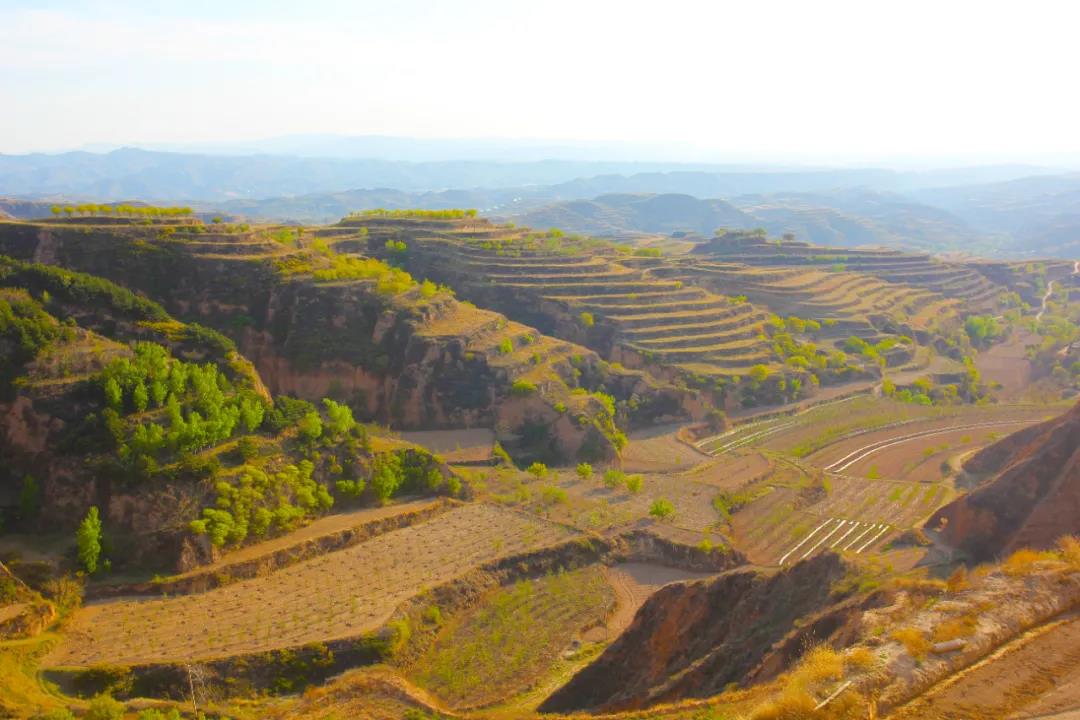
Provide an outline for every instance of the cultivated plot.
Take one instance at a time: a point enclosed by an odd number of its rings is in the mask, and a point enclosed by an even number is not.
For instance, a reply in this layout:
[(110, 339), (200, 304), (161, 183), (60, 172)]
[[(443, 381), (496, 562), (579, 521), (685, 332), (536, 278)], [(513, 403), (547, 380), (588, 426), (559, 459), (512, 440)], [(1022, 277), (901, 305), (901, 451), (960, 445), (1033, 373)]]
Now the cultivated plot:
[(826, 550), (849, 551), (861, 554), (877, 552), (900, 532), (917, 524), (952, 496), (952, 491), (944, 483), (919, 483), (832, 476), (825, 480), (824, 487), (812, 493), (803, 488), (773, 487), (764, 495), (733, 516), (732, 522), (739, 548), (747, 553), (752, 562), (763, 564), (779, 564), (796, 562)]
[(89, 605), (79, 611), (63, 641), (45, 660), (47, 666), (83, 666), (103, 663), (129, 664), (211, 658), (292, 646), (322, 640), (354, 636), (381, 626), (401, 602), (428, 587), (442, 583), (490, 560), (568, 538), (570, 531), (547, 522), (493, 506), (474, 504), (449, 511), (427, 522), (386, 533), (364, 543), (286, 568), (266, 577), (240, 582), (197, 595), (151, 599), (118, 599)]

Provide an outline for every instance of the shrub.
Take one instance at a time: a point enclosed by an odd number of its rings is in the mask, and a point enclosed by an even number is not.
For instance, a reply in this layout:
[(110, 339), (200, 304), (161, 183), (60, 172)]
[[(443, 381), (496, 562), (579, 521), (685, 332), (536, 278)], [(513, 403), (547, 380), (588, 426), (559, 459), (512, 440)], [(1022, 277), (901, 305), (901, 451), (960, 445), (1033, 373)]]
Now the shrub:
[(499, 353), (506, 355), (512, 353), (514, 349), (513, 341), (509, 338), (505, 338), (499, 343), (498, 348)]
[(513, 382), (510, 391), (512, 395), (518, 397), (527, 397), (537, 393), (537, 386), (528, 380), (520, 379)]
[(528, 473), (532, 474), (535, 478), (540, 479), (546, 476), (548, 472), (546, 465), (540, 462), (533, 462), (527, 469)]
[(107, 695), (98, 695), (90, 702), (88, 710), (84, 716), (84, 720), (122, 720), (125, 709), (124, 705)]
[(628, 491), (633, 494), (636, 494), (640, 492), (643, 486), (643, 477), (639, 474), (635, 474), (626, 477), (625, 482)]
[(835, 681), (843, 678), (844, 661), (843, 657), (828, 645), (817, 645), (805, 654), (799, 664), (798, 673), (800, 677), (808, 682), (815, 683), (825, 681)]
[(589, 480), (592, 476), (593, 472), (592, 466), (588, 463), (579, 463), (576, 468), (576, 472), (579, 478), (585, 481)]
[(893, 631), (891, 635), (892, 639), (902, 644), (910, 655), (917, 660), (923, 660), (933, 646), (921, 630), (913, 627), (905, 627)]
[(581, 323), (584, 327), (589, 328), (593, 327), (595, 323), (595, 319), (592, 313), (584, 311), (579, 314), (579, 319)]
[(672, 516), (675, 511), (673, 504), (668, 500), (664, 498), (657, 498), (652, 504), (649, 511), (649, 515), (660, 520), (664, 520)]
[(969, 637), (975, 634), (977, 627), (977, 619), (969, 615), (965, 615), (959, 617), (949, 618), (943, 621), (933, 628), (933, 642), (944, 642), (956, 639)]
[(567, 502), (568, 496), (565, 490), (556, 486), (548, 485), (543, 488), (541, 492), (541, 497), (544, 504), (549, 505), (561, 504)]
[(625, 479), (625, 473), (617, 468), (610, 468), (603, 473), (603, 481), (605, 486), (613, 489), (618, 487), (624, 483)]

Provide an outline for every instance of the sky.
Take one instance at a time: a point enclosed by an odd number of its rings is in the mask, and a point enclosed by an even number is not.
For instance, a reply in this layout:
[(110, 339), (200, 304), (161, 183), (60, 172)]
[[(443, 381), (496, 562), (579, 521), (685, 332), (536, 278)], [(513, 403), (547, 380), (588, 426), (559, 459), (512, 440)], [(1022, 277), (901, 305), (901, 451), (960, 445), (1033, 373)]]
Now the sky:
[(706, 158), (838, 160), (940, 156), (1039, 161), (1080, 151), (1080, 93), (1075, 92), (1080, 4), (1067, 2), (763, 0), (756, 1), (510, 0), (249, 1), (235, 0), (32, 2), (0, 0), (0, 152), (56, 151), (98, 144), (238, 142), (294, 134), (384, 135), (443, 138), (508, 138), (686, 144)]

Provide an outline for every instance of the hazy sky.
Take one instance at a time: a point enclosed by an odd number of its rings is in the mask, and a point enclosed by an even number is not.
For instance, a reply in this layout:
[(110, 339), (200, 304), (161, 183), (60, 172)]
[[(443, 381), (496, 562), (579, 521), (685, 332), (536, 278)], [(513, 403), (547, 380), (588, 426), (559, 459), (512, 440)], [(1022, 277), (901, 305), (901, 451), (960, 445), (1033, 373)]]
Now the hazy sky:
[(734, 156), (797, 157), (817, 160), (940, 154), (1021, 158), (1080, 151), (1079, 45), (1080, 4), (1065, 2), (823, 0), (710, 2), (605, 0), (350, 1), (190, 0), (179, 2), (28, 2), (0, 0), (0, 153), (64, 149), (95, 143), (240, 141), (296, 133), (377, 134), (435, 137), (519, 137), (553, 139), (687, 142)]

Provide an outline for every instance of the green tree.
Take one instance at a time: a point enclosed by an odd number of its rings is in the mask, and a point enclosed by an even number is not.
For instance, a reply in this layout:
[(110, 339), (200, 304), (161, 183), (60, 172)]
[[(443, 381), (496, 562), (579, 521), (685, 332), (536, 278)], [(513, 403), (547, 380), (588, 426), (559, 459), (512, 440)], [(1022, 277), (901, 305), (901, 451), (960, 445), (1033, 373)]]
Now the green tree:
[(76, 539), (79, 560), (88, 573), (96, 573), (101, 552), (102, 525), (100, 520), (98, 508), (93, 505), (77, 530)]
[(120, 385), (114, 377), (108, 377), (104, 384), (104, 391), (106, 403), (108, 407), (118, 412), (122, 412), (123, 400), (123, 394)]
[(396, 454), (384, 454), (378, 456), (374, 459), (370, 481), (370, 486), (375, 495), (382, 504), (388, 501), (401, 484), (404, 478), (400, 460)]
[(300, 418), (297, 425), (300, 434), (302, 438), (309, 442), (313, 442), (321, 436), (323, 431), (323, 427), (321, 419), (319, 415), (316, 411), (310, 411)]
[(143, 412), (147, 409), (149, 402), (149, 394), (145, 384), (142, 380), (138, 380), (136, 383), (132, 392), (132, 402), (137, 412)]
[(538, 462), (533, 462), (527, 469), (527, 471), (538, 479), (545, 477), (549, 471), (545, 464)]
[(338, 403), (328, 398), (323, 400), (324, 405), (328, 419), (327, 426), (331, 433), (335, 435), (344, 435), (352, 431), (356, 424), (351, 408), (347, 405)]

